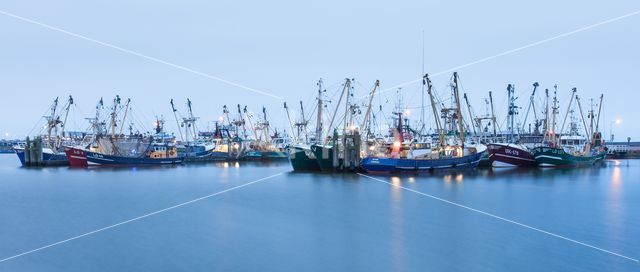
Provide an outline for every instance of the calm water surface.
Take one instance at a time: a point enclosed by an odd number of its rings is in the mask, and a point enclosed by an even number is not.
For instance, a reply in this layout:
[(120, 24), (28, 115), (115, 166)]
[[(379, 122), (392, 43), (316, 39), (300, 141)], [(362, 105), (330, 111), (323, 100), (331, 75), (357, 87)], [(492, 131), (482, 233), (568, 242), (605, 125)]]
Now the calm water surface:
[[(246, 164), (225, 163), (156, 168), (101, 168), (79, 169), (60, 168), (30, 169), (20, 168), (14, 155), (1, 155), (0, 160), (0, 260), (8, 257), (281, 172), (283, 175), (200, 201), (0, 263), (0, 271), (451, 271), (640, 271), (639, 263), (576, 244), (357, 175), (292, 173), (288, 164)], [(378, 176), (383, 180), (532, 226), (636, 259), (640, 258), (640, 161), (609, 161), (602, 167), (567, 170), (482, 170), (460, 174), (446, 173), (424, 176)]]

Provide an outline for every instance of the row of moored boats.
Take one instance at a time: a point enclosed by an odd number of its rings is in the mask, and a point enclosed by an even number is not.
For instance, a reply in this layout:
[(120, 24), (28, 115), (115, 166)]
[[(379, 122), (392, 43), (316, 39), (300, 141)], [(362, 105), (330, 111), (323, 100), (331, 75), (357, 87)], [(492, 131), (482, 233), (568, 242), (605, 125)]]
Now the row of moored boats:
[(178, 136), (164, 131), (165, 119), (156, 117), (150, 133), (139, 125), (140, 116), (131, 110), (131, 100), (124, 101), (118, 95), (108, 107), (100, 98), (94, 115), (86, 119), (90, 127), (83, 132), (67, 132), (66, 125), (74, 103), (71, 97), (60, 107), (56, 97), (45, 120), (44, 130), (14, 149), (23, 165), (49, 166), (54, 165), (86, 166), (91, 165), (154, 165), (214, 161), (253, 160), (268, 161), (289, 159), (294, 171), (362, 171), (370, 173), (406, 173), (429, 172), (446, 169), (473, 169), (480, 166), (553, 167), (571, 167), (595, 165), (604, 159), (606, 152), (600, 131), (600, 117), (602, 106), (602, 96), (584, 108), (575, 88), (570, 91), (565, 111), (561, 114), (557, 86), (540, 94), (538, 82), (533, 84), (533, 90), (525, 106), (519, 106), (514, 85), (508, 84), (506, 92), (507, 106), (503, 119), (498, 119), (494, 107), (492, 91), (485, 101), (485, 114), (477, 114), (469, 102), (469, 96), (462, 88), (458, 74), (454, 72), (443, 91), (439, 94), (428, 75), (424, 75), (419, 94), (421, 98), (419, 106), (407, 107), (403, 100), (406, 91), (396, 90), (395, 101), (385, 101), (380, 98), (379, 80), (363, 95), (359, 95), (354, 79), (344, 79), (332, 92), (325, 90), (322, 79), (318, 83), (317, 93), (311, 100), (313, 112), (305, 115), (304, 102), (300, 102), (300, 116), (292, 116), (288, 105), (284, 104), (288, 126), (280, 133), (272, 127), (265, 107), (258, 115), (239, 105), (232, 110), (225, 105), (213, 128), (201, 129), (192, 109), (192, 102), (187, 100), (185, 112), (178, 110), (172, 99), (170, 104), (178, 129)]

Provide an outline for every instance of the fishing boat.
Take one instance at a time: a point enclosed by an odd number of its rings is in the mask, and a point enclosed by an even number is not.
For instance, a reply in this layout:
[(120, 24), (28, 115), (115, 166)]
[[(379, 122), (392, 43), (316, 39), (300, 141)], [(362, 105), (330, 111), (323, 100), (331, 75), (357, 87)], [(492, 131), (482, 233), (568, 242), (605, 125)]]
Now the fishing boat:
[[(548, 142), (542, 146), (535, 147), (532, 151), (537, 163), (542, 167), (568, 167), (591, 166), (601, 162), (606, 157), (606, 148), (602, 142), (601, 135), (599, 131), (599, 118), (602, 106), (602, 101), (603, 97), (601, 94), (599, 105), (600, 109), (596, 115), (593, 109), (593, 104), (588, 116), (591, 122), (591, 126), (587, 127), (579, 97), (576, 93), (576, 88), (573, 88), (570, 102), (560, 131), (560, 135), (556, 135), (553, 130), (548, 135)], [(579, 114), (583, 124), (587, 137), (584, 141), (580, 141), (580, 137), (577, 137), (578, 126), (573, 115), (575, 112), (571, 107), (574, 97), (579, 109)], [(568, 114), (572, 114), (572, 121), (570, 125), (570, 132), (566, 135), (562, 135)], [(554, 97), (553, 121), (552, 124), (555, 129), (555, 117), (557, 109)], [(593, 120), (598, 117), (597, 121)], [(596, 124), (594, 128), (594, 121)]]
[[(170, 102), (171, 107), (178, 129), (180, 137), (180, 141), (175, 141), (178, 154), (179, 157), (184, 157), (185, 161), (194, 162), (211, 161), (211, 153), (215, 146), (213, 141), (209, 138), (201, 136), (207, 133), (200, 133), (198, 130), (197, 122), (200, 118), (195, 116), (193, 112), (191, 99), (187, 99), (187, 114), (180, 114), (174, 103), (172, 98)], [(159, 132), (155, 132), (157, 137)]]
[(487, 147), (490, 161), (492, 166), (497, 167), (511, 167), (515, 166), (520, 167), (532, 167), (537, 165), (535, 158), (530, 149), (525, 146), (521, 144), (515, 143), (491, 143), (487, 145)]
[[(487, 145), (488, 151), (488, 156), (492, 166), (497, 167), (530, 167), (538, 165), (535, 158), (530, 150), (525, 145), (521, 144), (518, 138), (520, 133), (516, 134), (515, 119), (518, 114), (519, 107), (514, 104), (516, 100), (514, 86), (510, 83), (507, 87), (508, 99), (508, 115), (507, 119), (508, 131), (506, 142), (490, 143)], [(533, 97), (539, 84), (537, 82), (533, 84), (534, 87), (532, 95), (531, 103), (533, 103)]]
[(65, 146), (64, 148), (64, 152), (68, 160), (69, 166), (72, 167), (87, 167), (88, 165), (87, 158), (83, 148), (71, 146)]
[[(246, 122), (242, 118), (239, 105), (238, 104), (239, 119), (230, 119), (228, 107), (224, 104), (223, 109), (223, 114), (215, 124), (215, 129), (213, 133), (212, 139), (214, 147), (209, 153), (208, 156), (211, 160), (218, 161), (235, 161), (240, 160), (242, 154), (245, 149), (245, 145), (240, 133), (241, 128), (244, 128)], [(244, 130), (246, 136), (246, 130)]]
[(18, 157), (23, 167), (24, 166), (65, 166), (69, 164), (69, 162), (64, 152), (60, 152), (51, 148), (43, 148), (41, 144), (35, 144), (38, 142), (42, 142), (42, 138), (36, 138), (33, 142), (27, 139), (26, 144), (29, 145), (34, 142), (34, 145), (30, 145), (32, 149), (39, 149), (40, 151), (36, 153), (29, 152), (29, 148), (23, 147), (18, 146), (14, 147), (14, 151)]
[[(362, 124), (356, 124), (356, 117), (362, 113), (356, 101), (352, 101), (352, 85), (353, 79), (346, 78), (344, 84), (342, 84), (343, 88), (330, 121), (328, 128), (333, 130), (333, 134), (319, 139), (317, 143), (311, 145), (310, 147), (314, 154), (319, 166), (322, 171), (355, 171), (359, 169), (363, 155), (362, 149), (365, 145), (361, 134), (360, 129), (366, 129), (371, 122), (370, 118), (373, 98), (380, 84), (380, 80), (376, 80), (372, 89), (368, 95), (369, 99)], [(334, 125), (340, 109), (344, 104), (344, 111), (341, 117), (342, 127), (339, 131)]]
[(14, 150), (20, 161), (23, 166), (64, 166), (70, 164), (64, 152), (63, 146), (71, 143), (75, 140), (65, 135), (70, 107), (75, 104), (71, 95), (68, 99), (63, 107), (64, 111), (64, 117), (62, 117), (61, 112), (58, 111), (59, 99), (55, 98), (53, 103), (50, 107), (51, 114), (44, 117), (46, 124), (44, 127), (47, 132), (32, 139), (27, 138), (24, 146), (15, 146)]
[[(130, 111), (130, 105), (131, 101), (129, 98), (124, 105), (121, 104), (122, 100), (118, 94), (113, 100), (113, 105), (110, 107), (108, 112), (104, 113), (105, 108), (102, 97), (98, 102), (95, 108), (95, 116), (86, 119), (90, 124), (90, 129), (81, 141), (73, 145), (68, 145), (64, 146), (64, 151), (69, 161), (70, 167), (87, 167), (89, 164), (87, 157), (88, 152), (105, 155), (125, 157), (135, 157), (146, 152), (151, 142), (154, 141), (173, 141), (174, 137), (165, 133), (163, 130), (164, 121), (159, 119), (154, 123), (156, 132), (154, 138), (146, 136), (134, 130), (133, 123), (128, 126), (129, 133), (125, 135), (124, 130), (126, 124), (127, 116)], [(121, 121), (116, 119), (122, 111), (124, 116)], [(108, 121), (111, 131), (109, 134), (107, 126)], [(109, 116), (104, 119), (103, 116)]]
[[(300, 102), (301, 114), (301, 118), (297, 122), (293, 123), (286, 103), (285, 101), (284, 106), (290, 126), (292, 124), (291, 128), (294, 142), (286, 147), (290, 163), (294, 171), (320, 171), (321, 169), (314, 152), (311, 148), (311, 144), (315, 144), (322, 138), (323, 128), (323, 117), (324, 101), (322, 94), (327, 91), (323, 89), (323, 82), (321, 78), (317, 83), (318, 88), (318, 92), (316, 100), (316, 119), (315, 136), (309, 137), (308, 131), (307, 127), (309, 123), (307, 117), (305, 116), (302, 101)], [(295, 126), (295, 133), (293, 126)]]
[(0, 154), (2, 154), (15, 153), (14, 146), (18, 146), (18, 142), (16, 141), (0, 140)]
[(430, 97), (431, 105), (432, 110), (438, 132), (438, 145), (431, 147), (430, 152), (417, 156), (410, 157), (407, 152), (403, 150), (401, 142), (402, 138), (398, 138), (393, 145), (394, 149), (390, 155), (385, 157), (373, 156), (367, 156), (362, 160), (361, 168), (368, 173), (377, 174), (400, 173), (409, 173), (432, 172), (436, 170), (447, 169), (475, 169), (486, 151), (486, 146), (478, 144), (465, 143), (465, 132), (460, 104), (460, 100), (458, 88), (458, 75), (454, 72), (452, 85), (454, 101), (454, 105), (449, 108), (444, 108), (441, 110), (445, 123), (445, 127), (449, 127), (449, 131), (457, 130), (458, 136), (446, 139), (445, 130), (441, 123), (432, 89), (432, 84), (427, 74), (423, 77), (423, 84), (427, 84), (427, 91)]
[(89, 165), (155, 165), (178, 164), (182, 163), (184, 161), (184, 157), (178, 157), (177, 148), (173, 145), (165, 143), (155, 143), (150, 146), (150, 150), (139, 156), (125, 156), (111, 155), (94, 152), (85, 149), (85, 155)]
[(541, 146), (533, 149), (533, 154), (538, 164), (542, 167), (564, 167), (587, 166), (591, 166), (605, 159), (606, 152), (602, 151), (587, 153), (580, 152), (576, 153), (569, 153), (564, 149), (560, 147), (547, 147)]
[[(126, 103), (122, 104), (120, 96), (116, 96), (108, 115), (110, 132), (107, 134), (107, 121), (101, 119), (101, 112), (104, 108), (101, 98), (96, 109), (96, 117), (88, 119), (91, 124), (93, 132), (87, 136), (81, 144), (65, 146), (65, 151), (71, 159), (72, 166), (103, 165), (139, 165), (172, 164), (183, 163), (183, 157), (179, 156), (175, 144), (175, 137), (164, 132), (163, 128), (164, 120), (156, 118), (155, 127), (155, 134), (143, 133), (134, 130), (134, 122), (128, 126), (129, 133), (125, 135), (124, 130), (128, 115), (132, 114), (130, 104), (131, 100), (127, 99)], [(117, 119), (122, 112), (122, 120)]]
[(279, 138), (285, 140), (275, 131), (275, 135), (271, 135), (271, 127), (267, 117), (267, 112), (265, 107), (262, 108), (262, 119), (257, 121), (254, 120), (254, 116), (248, 111), (246, 105), (243, 110), (244, 116), (240, 118), (247, 121), (252, 134), (251, 135), (252, 139), (245, 137), (246, 148), (242, 154), (240, 159), (247, 160), (286, 160), (288, 156), (285, 149), (281, 149), (276, 146), (274, 139)]
[(369, 157), (364, 158), (362, 162), (362, 168), (368, 173), (376, 174), (405, 173), (432, 172), (436, 170), (445, 169), (473, 169), (477, 167), (486, 149), (482, 144), (477, 147), (465, 147), (466, 152), (460, 156), (454, 154), (447, 156), (442, 156), (437, 154), (431, 157), (415, 158), (411, 159), (407, 158), (391, 158)]

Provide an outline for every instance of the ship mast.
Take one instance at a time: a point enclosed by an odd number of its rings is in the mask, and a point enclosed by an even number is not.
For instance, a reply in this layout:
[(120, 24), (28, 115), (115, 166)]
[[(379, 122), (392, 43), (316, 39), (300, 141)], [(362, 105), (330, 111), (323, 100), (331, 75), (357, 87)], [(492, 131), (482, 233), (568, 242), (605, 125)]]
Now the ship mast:
[(556, 120), (556, 116), (559, 112), (558, 111), (559, 108), (557, 104), (558, 104), (557, 95), (557, 85), (558, 84), (554, 85), (554, 94), (552, 112), (552, 126), (551, 141), (555, 144), (557, 144), (556, 135), (557, 133), (556, 128), (557, 124)]
[(240, 104), (237, 104), (237, 111), (240, 119), (234, 122), (236, 126), (237, 130), (236, 134), (238, 137), (239, 133), (239, 127), (242, 126), (243, 132), (243, 138), (246, 138), (246, 130), (245, 123)]
[(590, 135), (593, 135), (595, 131), (594, 130), (595, 113), (594, 106), (593, 98), (591, 98), (590, 101), (590, 109), (588, 113), (588, 117), (590, 120)]
[(70, 108), (73, 104), (74, 102), (72, 96), (70, 95), (68, 100), (67, 105), (65, 109), (65, 115), (64, 120), (62, 124), (62, 129), (61, 134), (63, 138), (65, 135), (65, 130), (68, 117)]
[(230, 127), (231, 123), (231, 120), (229, 116), (229, 111), (227, 106), (225, 105), (223, 105), (223, 115), (225, 115), (227, 122), (227, 123)]
[(545, 103), (545, 117), (544, 128), (543, 126), (544, 133), (543, 142), (545, 142), (546, 138), (550, 136), (549, 133), (549, 90), (547, 89), (545, 89), (546, 102)]
[(98, 135), (102, 135), (103, 133), (103, 126), (101, 126), (105, 123), (100, 122), (100, 113), (103, 108), (104, 104), (103, 101), (103, 97), (102, 99), (101, 97), (96, 106), (96, 110), (95, 117), (91, 118), (84, 118), (89, 121), (92, 127), (94, 136), (92, 137), (97, 138)]
[(321, 141), (322, 133), (323, 129), (322, 124), (322, 113), (324, 105), (323, 106), (322, 91), (322, 79), (320, 78), (317, 84), (318, 86), (318, 98), (317, 96), (318, 104), (317, 114), (316, 125), (316, 132), (315, 141), (317, 142)]
[[(253, 125), (252, 119), (252, 115), (249, 114), (248, 111), (246, 104), (243, 110), (243, 111), (246, 117), (247, 122), (249, 122), (249, 125), (254, 137), (254, 140), (258, 142), (258, 138), (257, 131)], [(238, 109), (240, 109), (240, 105), (238, 105)], [(245, 136), (246, 139), (246, 132), (244, 132)], [(244, 128), (244, 122), (243, 124), (243, 130)], [(241, 115), (242, 117), (242, 114)]]
[(301, 128), (303, 128), (302, 130), (304, 133), (305, 138), (305, 142), (308, 142), (308, 138), (307, 129), (308, 122), (306, 119), (304, 112), (303, 102), (301, 101), (299, 102), (301, 111), (301, 117), (302, 119), (300, 123)]
[(57, 127), (56, 111), (57, 109), (59, 99), (56, 97), (51, 107), (51, 116), (46, 116), (47, 122), (47, 144), (51, 146), (51, 138), (52, 130)]
[(115, 139), (115, 131), (117, 124), (116, 120), (117, 114), (118, 105), (120, 105), (121, 100), (119, 96), (120, 95), (116, 95), (116, 98), (114, 99), (114, 103), (111, 114), (111, 133), (112, 139)]
[[(425, 86), (424, 81), (421, 88), (421, 120), (420, 118), (421, 125), (420, 132), (421, 136), (424, 132), (425, 124), (425, 104), (424, 106), (425, 100), (425, 96), (424, 98), (425, 90)], [(422, 75), (425, 75), (425, 48), (424, 29), (422, 32)]]
[(184, 139), (187, 143), (187, 145), (190, 141), (189, 137), (189, 133), (192, 132), (191, 136), (192, 134), (193, 141), (195, 141), (197, 134), (197, 129), (195, 123), (199, 118), (194, 116), (192, 108), (192, 103), (190, 99), (187, 99), (188, 115), (189, 116), (185, 118), (183, 117), (182, 125), (185, 127), (185, 139)]
[(600, 117), (602, 106), (603, 98), (603, 94), (601, 94), (599, 103), (599, 107), (598, 112), (596, 125), (595, 132), (599, 132), (599, 125)]
[(127, 116), (128, 110), (129, 112), (129, 107), (131, 99), (129, 98), (126, 103), (125, 106), (125, 110), (121, 124), (120, 128), (119, 135), (122, 135), (123, 127), (124, 129), (125, 121)]
[(496, 118), (494, 109), (494, 105), (491, 91), (489, 91), (489, 96), (491, 108), (491, 117), (493, 130), (493, 134), (494, 142), (497, 135), (497, 129)]
[(460, 136), (461, 146), (464, 147), (465, 135), (464, 127), (463, 123), (463, 119), (460, 106), (460, 99), (458, 87), (458, 75), (455, 71), (453, 75), (454, 79), (454, 95), (456, 106), (456, 111), (458, 123), (459, 134)]
[(576, 94), (576, 99), (580, 112), (580, 116), (582, 120), (586, 134), (587, 142), (589, 142), (591, 141), (591, 137), (589, 134), (588, 128), (585, 121), (583, 112), (580, 101), (578, 96)]
[[(263, 106), (262, 110), (263, 114), (263, 133), (265, 137), (265, 142), (271, 142), (270, 136), (271, 138), (270, 132), (270, 128), (269, 130), (270, 125), (268, 120), (267, 117), (266, 111), (266, 107)], [(304, 110), (303, 112), (303, 119), (304, 117)], [(301, 105), (302, 107), (302, 103), (301, 101)]]
[(286, 102), (284, 102), (284, 107), (288, 120), (289, 127), (294, 138), (294, 142), (297, 142), (299, 137), (299, 132), (298, 130), (298, 135), (295, 134), (293, 130), (293, 126), (288, 107)]
[(515, 100), (516, 100), (514, 87), (512, 84), (508, 84), (507, 88), (509, 105), (508, 106), (508, 123), (509, 137), (508, 142), (513, 142), (515, 137), (514, 129), (515, 127), (515, 115), (519, 114), (518, 113), (517, 111), (518, 107), (515, 104)]
[[(346, 134), (347, 129), (351, 127), (351, 120), (352, 118), (350, 101), (351, 91), (351, 82), (347, 82), (349, 83), (349, 88), (347, 88), (347, 91), (345, 101), (345, 113), (343, 121), (343, 132)], [(347, 124), (347, 118), (349, 118), (349, 122)]]
[[(62, 129), (61, 133), (62, 137), (65, 137), (65, 131), (68, 117), (70, 108), (72, 106), (74, 102), (72, 96), (70, 95), (66, 106), (65, 109), (65, 115), (64, 120), (61, 126), (62, 128)], [(56, 150), (60, 145), (61, 140), (59, 137), (57, 140), (56, 146), (55, 144)]]
[(572, 91), (572, 95), (570, 99), (567, 111), (564, 118), (560, 132), (560, 137), (562, 137), (562, 133), (564, 132), (565, 124), (570, 111), (571, 111), (571, 107), (572, 103), (573, 100), (576, 95), (576, 88), (573, 88)]

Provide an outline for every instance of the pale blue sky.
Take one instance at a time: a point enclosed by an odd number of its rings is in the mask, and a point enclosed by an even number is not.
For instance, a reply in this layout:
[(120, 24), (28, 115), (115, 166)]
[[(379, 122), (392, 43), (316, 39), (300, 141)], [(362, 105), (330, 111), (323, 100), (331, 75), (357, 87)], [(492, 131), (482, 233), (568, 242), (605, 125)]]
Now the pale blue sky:
[[(640, 10), (638, 1), (529, 1), (357, 1), (275, 2), (269, 1), (18, 1), (0, 4), (0, 10), (12, 13), (142, 53), (284, 97), (292, 106), (300, 100), (311, 101), (317, 79), (323, 77), (331, 92), (344, 77), (355, 77), (364, 91), (380, 78), (383, 88), (421, 77), (421, 30), (426, 30), (426, 71), (433, 73), (635, 11)], [(74, 115), (79, 125), (90, 114), (99, 96), (108, 101), (116, 94), (132, 98), (136, 110), (151, 120), (155, 114), (164, 114), (168, 124), (174, 124), (168, 102), (172, 98), (181, 103), (190, 96), (198, 115), (208, 122), (220, 116), (222, 105), (247, 104), (256, 112), (266, 105), (277, 123), (283, 127), (285, 118), (280, 101), (40, 27), (1, 15), (0, 88), (3, 98), (0, 113), (0, 133), (21, 137), (30, 130), (55, 96), (74, 95), (80, 111)], [(605, 94), (605, 120), (601, 121), (608, 133), (610, 122), (617, 117), (624, 121), (614, 130), (619, 139), (630, 136), (638, 141), (640, 134), (634, 118), (640, 114), (636, 101), (640, 98), (635, 80), (640, 71), (640, 14), (512, 54), (459, 70), (465, 89), (471, 97), (477, 113), (485, 110), (481, 100), (488, 90), (493, 90), (499, 102), (503, 102), (506, 84), (514, 83), (523, 106), (534, 81), (540, 82), (543, 88), (558, 84), (565, 104), (571, 87), (577, 87), (584, 98)], [(405, 101), (419, 105), (418, 84), (405, 87)], [(435, 86), (443, 90), (449, 75), (433, 78)], [(391, 91), (383, 100), (394, 95)]]

